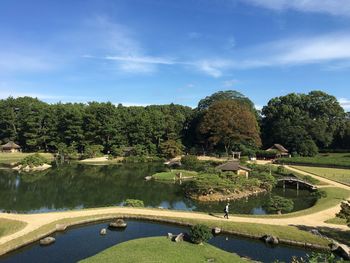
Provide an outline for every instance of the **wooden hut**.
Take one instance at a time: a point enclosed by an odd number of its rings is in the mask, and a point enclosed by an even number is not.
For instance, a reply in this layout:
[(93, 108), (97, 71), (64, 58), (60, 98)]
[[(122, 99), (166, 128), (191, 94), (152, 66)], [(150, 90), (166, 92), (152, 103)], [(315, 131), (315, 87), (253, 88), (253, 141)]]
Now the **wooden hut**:
[(289, 152), (283, 145), (279, 144), (274, 144), (273, 146), (266, 150), (267, 151), (277, 151), (279, 156), (289, 156)]
[(19, 152), (21, 148), (21, 147), (12, 141), (9, 141), (9, 142), (1, 146), (0, 148), (2, 152), (11, 153)]
[(239, 161), (235, 160), (237, 161), (230, 161), (221, 165), (217, 166), (217, 169), (222, 171), (223, 172), (233, 172), (239, 175), (243, 175), (246, 176), (247, 179), (249, 175), (249, 173), (251, 170), (250, 168), (240, 165)]

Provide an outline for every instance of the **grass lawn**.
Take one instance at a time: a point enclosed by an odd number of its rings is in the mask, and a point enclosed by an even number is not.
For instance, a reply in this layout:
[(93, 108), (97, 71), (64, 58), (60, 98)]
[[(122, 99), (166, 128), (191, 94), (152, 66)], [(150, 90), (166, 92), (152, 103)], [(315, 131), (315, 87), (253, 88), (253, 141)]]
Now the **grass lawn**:
[(325, 191), (327, 196), (319, 199), (314, 206), (310, 207), (310, 208), (290, 213), (279, 215), (246, 215), (236, 214), (237, 216), (252, 217), (259, 217), (282, 218), (287, 218), (299, 216), (306, 215), (318, 212), (332, 207), (349, 198), (350, 196), (350, 191), (343, 189), (335, 187), (327, 187), (320, 190)]
[(325, 221), (325, 223), (336, 224), (341, 225), (345, 225), (347, 224), (346, 219), (341, 218), (337, 217), (330, 219)]
[(327, 167), (327, 166), (331, 167), (350, 168), (350, 153), (321, 153), (313, 157), (300, 157), (284, 158), (278, 159), (277, 163), (292, 164), (296, 164), (294, 165), (303, 164), (317, 166)]
[(350, 185), (350, 169), (327, 168), (316, 167), (298, 166), (297, 166), (292, 166), (297, 169), (313, 174), (329, 179), (335, 181), (349, 185)]
[(198, 173), (194, 171), (190, 171), (186, 170), (175, 169), (167, 172), (163, 172), (157, 173), (153, 175), (152, 176), (153, 179), (163, 181), (173, 181), (177, 174), (181, 172), (182, 174), (183, 179), (187, 178), (191, 178), (196, 177)]
[(209, 244), (197, 245), (186, 242), (175, 243), (164, 237), (152, 237), (150, 238), (145, 238), (127, 241), (107, 249), (96, 255), (81, 261), (85, 263), (104, 262), (162, 262), (166, 263), (189, 262), (197, 263), (198, 262), (216, 262), (225, 263), (238, 262), (236, 263), (245, 262), (249, 262), (249, 261), (241, 258), (237, 255), (229, 252), (224, 251)]
[[(0, 152), (0, 164), (8, 164), (18, 162), (22, 160), (25, 157), (32, 154), (34, 153), (21, 153), (23, 152), (15, 153), (4, 153)], [(50, 153), (39, 153), (49, 160), (53, 160), (53, 155)]]
[(0, 238), (4, 236), (9, 235), (18, 231), (22, 229), (26, 226), (26, 223), (24, 222), (13, 220), (5, 219), (1, 219), (0, 217)]

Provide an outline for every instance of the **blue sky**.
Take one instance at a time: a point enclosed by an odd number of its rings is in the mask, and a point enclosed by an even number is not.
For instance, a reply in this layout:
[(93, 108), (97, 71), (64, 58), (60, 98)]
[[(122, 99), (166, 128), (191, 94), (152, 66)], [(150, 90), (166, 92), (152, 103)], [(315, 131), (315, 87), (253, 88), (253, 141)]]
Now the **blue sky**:
[(23, 96), (27, 95), (37, 97), (48, 102), (70, 102), (109, 101), (126, 105), (139, 105), (175, 103), (196, 106), (200, 99), (217, 91), (231, 89), (238, 90), (253, 100), (257, 107), (265, 105), (270, 98), (293, 92), (308, 92), (315, 89), (327, 92), (337, 97), (345, 109), (350, 110), (350, 1), (345, 0), (130, 0), (0, 0), (0, 98)]

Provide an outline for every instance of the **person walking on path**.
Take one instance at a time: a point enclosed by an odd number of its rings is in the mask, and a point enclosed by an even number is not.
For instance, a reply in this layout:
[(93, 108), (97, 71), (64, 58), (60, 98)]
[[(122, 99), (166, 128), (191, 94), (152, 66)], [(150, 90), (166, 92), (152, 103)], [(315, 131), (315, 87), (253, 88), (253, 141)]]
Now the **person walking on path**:
[(229, 219), (228, 215), (229, 211), (229, 203), (227, 203), (226, 207), (225, 205), (224, 214), (225, 212), (224, 217), (224, 218)]

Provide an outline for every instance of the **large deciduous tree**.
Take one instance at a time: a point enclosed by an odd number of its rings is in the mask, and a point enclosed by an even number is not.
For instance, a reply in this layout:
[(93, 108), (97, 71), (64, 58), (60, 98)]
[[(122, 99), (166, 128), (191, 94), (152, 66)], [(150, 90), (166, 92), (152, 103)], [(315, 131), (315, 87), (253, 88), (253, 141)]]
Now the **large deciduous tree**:
[(213, 103), (205, 112), (199, 124), (198, 131), (204, 144), (205, 142), (210, 149), (220, 149), (222, 146), (225, 150), (228, 155), (235, 145), (242, 144), (248, 145), (256, 147), (260, 146), (261, 142), (259, 134), (259, 129), (256, 118), (248, 105), (235, 100), (224, 100)]
[(263, 142), (266, 147), (270, 146), (274, 143), (280, 143), (286, 146), (291, 151), (297, 152), (303, 155), (314, 155), (316, 147), (324, 148), (330, 146), (334, 139), (335, 135), (344, 123), (345, 114), (343, 109), (339, 104), (335, 97), (320, 91), (313, 91), (308, 94), (297, 94), (293, 93), (288, 95), (271, 99), (262, 111), (263, 116), (262, 125)]

